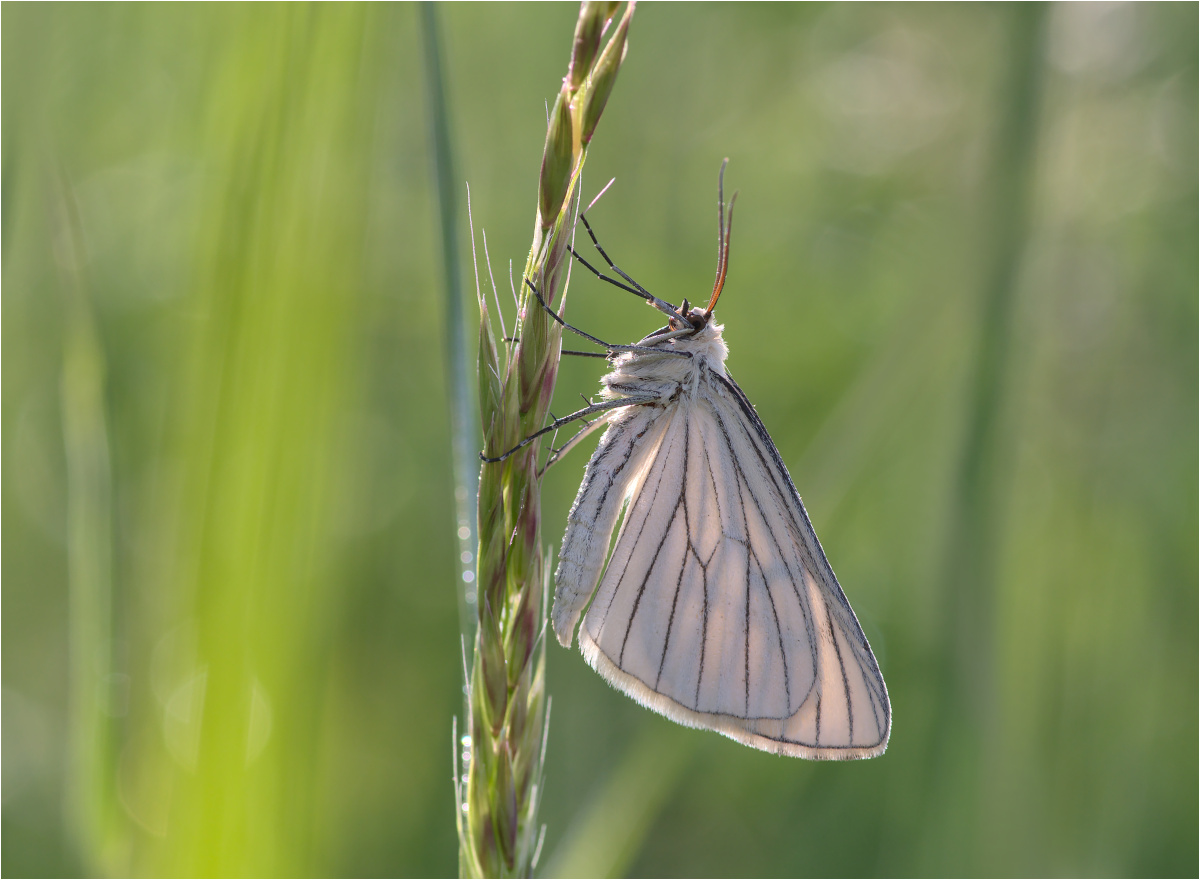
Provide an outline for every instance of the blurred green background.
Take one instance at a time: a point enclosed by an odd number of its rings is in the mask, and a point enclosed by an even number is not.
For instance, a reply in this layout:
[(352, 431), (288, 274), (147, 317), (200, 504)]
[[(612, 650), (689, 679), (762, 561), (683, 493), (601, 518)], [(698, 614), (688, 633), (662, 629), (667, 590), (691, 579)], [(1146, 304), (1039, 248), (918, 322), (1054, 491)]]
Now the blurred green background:
[[(1193, 4), (1007, 6), (646, 5), (634, 16), (630, 51), (587, 162), (584, 197), (618, 180), (590, 217), (615, 260), (659, 296), (702, 299), (715, 267), (715, 177), (722, 156), (740, 193), (729, 280), (720, 308), (735, 374), (773, 434), (884, 670), (894, 706), (894, 733), (884, 758), (833, 766), (781, 759), (663, 721), (610, 689), (575, 653), (549, 647), (550, 726), (540, 873), (657, 875), (1191, 875), (1197, 867), (1197, 7)], [(410, 5), (3, 5), (3, 874), (447, 875), (456, 870), (450, 724), (462, 695), (442, 274), (418, 8)], [(461, 209), (468, 181), (512, 328), (507, 261), (521, 268), (529, 245), (546, 109), (568, 62), (575, 5), (439, 6)], [(576, 271), (568, 317), (603, 338), (631, 342), (659, 324), (639, 302)], [(546, 477), (545, 542), (555, 549), (588, 453), (581, 449)], [(561, 369), (558, 411), (596, 390), (602, 364), (574, 359)]]

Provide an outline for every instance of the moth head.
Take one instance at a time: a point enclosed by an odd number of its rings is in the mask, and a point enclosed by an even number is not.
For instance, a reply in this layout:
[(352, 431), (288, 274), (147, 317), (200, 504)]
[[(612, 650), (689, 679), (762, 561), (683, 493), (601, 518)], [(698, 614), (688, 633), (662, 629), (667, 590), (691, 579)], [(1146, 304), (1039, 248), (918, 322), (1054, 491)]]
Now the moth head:
[(711, 313), (698, 307), (692, 307), (687, 299), (683, 299), (677, 313), (685, 320), (681, 321), (674, 317), (670, 318), (667, 330), (672, 331), (679, 331), (690, 330), (695, 333), (702, 330), (710, 323)]

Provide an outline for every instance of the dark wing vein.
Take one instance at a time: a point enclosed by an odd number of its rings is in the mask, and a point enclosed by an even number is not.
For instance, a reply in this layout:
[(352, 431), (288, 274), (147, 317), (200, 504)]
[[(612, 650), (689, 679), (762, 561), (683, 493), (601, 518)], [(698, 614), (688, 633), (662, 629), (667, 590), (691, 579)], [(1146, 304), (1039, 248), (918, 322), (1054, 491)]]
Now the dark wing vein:
[[(728, 429), (718, 413), (712, 409), (712, 414), (720, 430), (725, 443), (739, 483), (739, 492), (743, 487), (764, 526), (777, 555), (787, 571), (794, 596), (804, 618), (809, 647), (812, 654), (813, 668), (817, 669), (816, 635), (814, 631), (806, 598), (800, 593), (800, 585), (803, 576), (793, 571), (783, 544), (779, 539), (772, 527), (772, 518), (768, 516), (758, 499), (750, 492), (746, 475), (734, 452), (730, 435)], [(771, 586), (764, 573), (764, 582), (766, 593), (771, 594)], [(752, 443), (752, 447), (758, 452), (756, 445)], [(750, 524), (747, 520), (747, 532)], [(788, 707), (792, 706), (789, 698)]]
[(678, 503), (674, 508), (660, 539), (654, 554), (643, 578), (634, 601), (633, 608), (626, 625), (626, 630), (622, 642), (621, 651), (618, 660), (618, 664), (623, 662), (625, 648), (643, 596), (662, 549), (670, 534), (670, 530), (680, 509)]
[[(646, 527), (649, 522), (649, 513), (653, 508), (662, 482), (665, 466), (657, 471), (657, 477), (649, 503), (646, 508), (646, 515), (636, 527), (638, 531), (636, 537), (623, 535), (625, 527), (618, 536), (618, 546), (622, 543), (623, 538), (630, 537), (636, 545), (642, 538)], [(609, 601), (609, 609), (615, 603), (618, 594), (625, 581), (625, 577), (633, 557), (632, 552), (625, 561), (622, 571)], [(627, 523), (632, 526), (630, 521), (640, 508), (640, 501), (649, 487), (644, 484), (640, 489), (637, 496), (631, 503), (627, 516)], [(606, 608), (600, 629), (595, 635), (598, 642), (608, 621), (608, 608)], [(669, 529), (669, 522), (663, 533), (663, 541)], [(660, 458), (657, 457), (651, 467), (652, 471)], [(657, 454), (661, 458), (664, 451), (660, 448)], [(666, 433), (670, 432), (672, 425), (667, 425)], [(662, 442), (666, 442), (665, 435)], [(662, 540), (659, 545), (661, 549)]]
[[(885, 696), (886, 691), (873, 654), (848, 602), (835, 577), (785, 465), (753, 407), (733, 379), (713, 373), (713, 378), (733, 396), (744, 418), (737, 422), (741, 434), (750, 444), (798, 533), (811, 539), (798, 541), (805, 562), (826, 588), (820, 592), (832, 628), (834, 618), (861, 670), (878, 730), (886, 730), (890, 708)], [(837, 639), (832, 638), (841, 671), (847, 706), (849, 727), (853, 731), (853, 701), (844, 659)], [(784, 564), (792, 578), (811, 639), (814, 635), (805, 602), (799, 593), (791, 567), (783, 555)], [(730, 431), (714, 407), (711, 411), (720, 429), (727, 447), (732, 451)], [(778, 549), (779, 541), (757, 500), (752, 498), (767, 527), (772, 541)], [(747, 478), (739, 463), (732, 456), (740, 483)], [(819, 694), (816, 709), (817, 731), (820, 723)], [(830, 598), (836, 601), (837, 613), (830, 604)]]

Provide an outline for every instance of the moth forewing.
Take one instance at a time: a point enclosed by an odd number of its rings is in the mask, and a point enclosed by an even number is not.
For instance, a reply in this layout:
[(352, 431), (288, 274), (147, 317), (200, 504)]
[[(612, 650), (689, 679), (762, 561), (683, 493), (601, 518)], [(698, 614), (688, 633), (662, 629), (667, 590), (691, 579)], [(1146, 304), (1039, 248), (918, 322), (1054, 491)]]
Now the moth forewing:
[(654, 455), (666, 424), (655, 406), (631, 406), (608, 416), (608, 426), (588, 465), (576, 499), (570, 510), (555, 576), (556, 590), (552, 617), (558, 641), (565, 647), (570, 647), (577, 620), (597, 585), (615, 526), (630, 490)]
[[(643, 704), (681, 723), (714, 730), (758, 749), (812, 759), (866, 758), (884, 751), (890, 730), (890, 703), (875, 658), (826, 559), (781, 457), (745, 396), (724, 370), (727, 351), (719, 326), (697, 308), (689, 315), (699, 326), (670, 340), (649, 336), (638, 345), (668, 347), (682, 358), (641, 351), (622, 354), (602, 381), (606, 397), (631, 397), (631, 405), (606, 415), (608, 428), (589, 464), (568, 520), (557, 571), (553, 622), (560, 642), (568, 646), (581, 612), (592, 601), (579, 632), (583, 655), (609, 682)], [(615, 543), (611, 536), (624, 504), (629, 504)]]

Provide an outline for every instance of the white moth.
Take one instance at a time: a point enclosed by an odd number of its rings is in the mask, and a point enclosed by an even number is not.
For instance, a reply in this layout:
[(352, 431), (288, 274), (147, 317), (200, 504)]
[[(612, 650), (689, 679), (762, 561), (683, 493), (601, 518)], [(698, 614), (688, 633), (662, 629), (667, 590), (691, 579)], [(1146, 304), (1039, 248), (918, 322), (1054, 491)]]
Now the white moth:
[[(718, 278), (707, 308), (674, 308), (652, 296), (608, 261), (609, 265), (670, 318), (668, 325), (623, 350), (602, 382), (605, 401), (586, 410), (604, 412), (591, 427), (607, 426), (571, 509), (556, 571), (553, 625), (560, 643), (569, 647), (580, 616), (588, 607), (578, 634), (582, 654), (596, 671), (639, 703), (685, 725), (714, 730), (747, 745), (778, 754), (819, 760), (865, 758), (882, 754), (889, 739), (891, 712), (887, 690), (870, 646), (826, 558), (785, 464), (750, 402), (725, 369), (727, 347), (712, 314), (727, 272), (729, 237), (722, 196)], [(624, 508), (624, 519), (614, 544), (611, 536)]]

